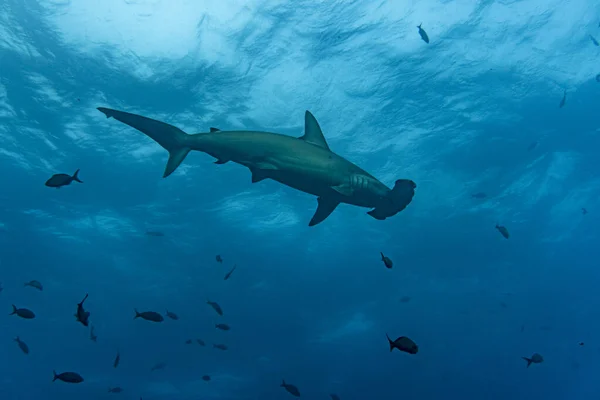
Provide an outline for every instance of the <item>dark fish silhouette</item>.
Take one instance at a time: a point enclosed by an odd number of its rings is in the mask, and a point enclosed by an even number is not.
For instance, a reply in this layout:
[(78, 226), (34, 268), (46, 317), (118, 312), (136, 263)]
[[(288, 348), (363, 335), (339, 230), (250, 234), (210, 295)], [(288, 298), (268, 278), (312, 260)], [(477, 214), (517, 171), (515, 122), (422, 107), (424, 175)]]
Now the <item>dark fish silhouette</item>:
[(167, 310), (166, 311), (166, 315), (170, 318), (174, 320), (178, 320), (179, 319), (178, 315), (174, 313)]
[(584, 214), (584, 215), (588, 213), (587, 209), (586, 208), (582, 208), (582, 214)]
[(382, 260), (386, 268), (391, 269), (393, 265), (393, 264), (392, 260), (388, 257), (384, 256), (385, 255), (381, 252), (380, 251), (381, 256), (381, 260)]
[(74, 181), (81, 183), (84, 183), (78, 178), (79, 169), (77, 169), (73, 176), (66, 174), (56, 174), (54, 175), (46, 181), (45, 186), (59, 188), (63, 186), (70, 185)]
[(145, 320), (151, 321), (154, 322), (162, 322), (164, 319), (162, 315), (156, 312), (152, 311), (150, 311), (138, 312), (137, 309), (134, 309), (135, 313), (134, 319), (141, 318)]
[(109, 388), (108, 391), (110, 393), (119, 393), (123, 392), (123, 389), (120, 387), (116, 387), (112, 388)]
[(471, 195), (472, 198), (481, 199), (483, 199), (487, 197), (486, 193), (482, 192), (478, 192)]
[(84, 310), (84, 303), (88, 297), (88, 294), (86, 294), (82, 301), (77, 305), (77, 309), (75, 314), (76, 320), (86, 327), (89, 326), (89, 320), (90, 312)]
[(390, 338), (386, 333), (390, 348), (391, 353), (395, 348), (401, 351), (406, 352), (410, 354), (417, 354), (418, 350), (417, 344), (408, 337), (402, 336), (393, 341)]
[(223, 315), (223, 311), (219, 305), (218, 303), (207, 300), (207, 304), (209, 304), (218, 314), (222, 316)]
[(205, 376), (202, 376), (202, 379), (205, 381), (210, 381), (211, 379), (211, 377), (207, 375), (203, 375)]
[(146, 234), (147, 236), (162, 237), (164, 236), (164, 233), (159, 231), (146, 231)]
[(234, 267), (225, 275), (224, 280), (228, 280), (233, 272), (234, 272), (237, 266), (235, 264)]
[(217, 324), (214, 326), (218, 329), (227, 331), (231, 329), (230, 328), (227, 324), (224, 324), (220, 323), (222, 324)]
[(32, 280), (24, 284), (25, 287), (29, 286), (37, 289), (41, 291), (43, 291), (43, 286), (40, 282), (36, 280)]
[(527, 151), (531, 151), (535, 149), (538, 146), (539, 142), (537, 141), (532, 142), (529, 146), (528, 145)]
[(596, 81), (599, 82), (600, 82), (600, 74), (597, 74), (596, 77)]
[(82, 376), (75, 372), (65, 372), (58, 374), (54, 370), (53, 372), (54, 376), (53, 378), (53, 382), (57, 380), (60, 380), (67, 383), (80, 383), (84, 381), (83, 377)]
[(566, 99), (567, 93), (565, 89), (564, 92), (563, 98), (562, 98), (560, 103), (559, 104), (559, 108), (563, 108), (565, 106), (566, 102)]
[(218, 263), (222, 263), (223, 261), (222, 257), (220, 255), (216, 255), (216, 260)]
[(26, 343), (21, 340), (20, 337), (17, 336), (14, 340), (18, 345), (22, 352), (26, 354), (29, 354), (29, 349)]
[(527, 369), (532, 363), (534, 364), (538, 364), (543, 362), (544, 361), (542, 356), (540, 354), (536, 353), (535, 353), (530, 357), (532, 358), (523, 357), (521, 358), (527, 362)]
[(338, 395), (334, 394), (330, 394), (331, 399), (334, 400), (340, 400), (340, 397)]
[(94, 327), (92, 326), (91, 325), (90, 334), (90, 339), (95, 342), (97, 341), (97, 335), (95, 335)]
[(595, 46), (600, 46), (600, 43), (591, 35), (589, 35), (590, 38), (592, 42)]
[(283, 381), (282, 379), (282, 384), (279, 386), (285, 388), (285, 390), (295, 397), (300, 397), (300, 393), (297, 387), (291, 384), (287, 384), (284, 379)]
[(421, 23), (418, 27), (419, 31), (417, 32), (419, 33), (421, 37), (424, 42), (429, 43), (429, 38), (427, 34), (423, 28), (422, 30), (422, 25)]
[(24, 308), (17, 308), (13, 303), (12, 308), (13, 306), (13, 311), (10, 315), (16, 315), (22, 318), (27, 319), (31, 319), (35, 318), (35, 316), (34, 312), (28, 309)]
[(406, 303), (410, 302), (412, 298), (409, 296), (403, 296), (400, 300), (401, 303)]
[(166, 363), (164, 362), (160, 362), (156, 364), (151, 368), (151, 371), (161, 370), (165, 368), (166, 367)]
[(205, 342), (201, 339), (196, 339), (197, 343), (201, 346), (205, 346)]
[(495, 228), (499, 231), (504, 238), (509, 239), (510, 236), (508, 231), (506, 227), (496, 224)]
[(213, 344), (213, 348), (219, 349), (222, 350), (226, 350), (229, 348), (225, 345), (223, 344)]
[(117, 368), (120, 362), (120, 353), (118, 350), (113, 364), (113, 368)]

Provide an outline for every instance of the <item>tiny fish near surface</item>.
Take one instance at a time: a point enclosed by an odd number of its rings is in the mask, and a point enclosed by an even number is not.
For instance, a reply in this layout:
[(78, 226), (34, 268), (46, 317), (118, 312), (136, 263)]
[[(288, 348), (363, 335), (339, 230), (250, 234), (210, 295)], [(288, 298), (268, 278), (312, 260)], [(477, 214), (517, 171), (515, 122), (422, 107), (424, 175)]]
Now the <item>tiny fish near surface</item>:
[(381, 256), (381, 260), (382, 260), (386, 268), (390, 269), (393, 267), (393, 263), (391, 259), (390, 258), (385, 256), (382, 252), (380, 252)]
[(418, 26), (417, 26), (419, 30), (418, 33), (420, 34), (421, 38), (424, 42), (429, 43), (429, 41), (430, 41), (428, 36), (424, 29), (422, 29), (422, 23)]

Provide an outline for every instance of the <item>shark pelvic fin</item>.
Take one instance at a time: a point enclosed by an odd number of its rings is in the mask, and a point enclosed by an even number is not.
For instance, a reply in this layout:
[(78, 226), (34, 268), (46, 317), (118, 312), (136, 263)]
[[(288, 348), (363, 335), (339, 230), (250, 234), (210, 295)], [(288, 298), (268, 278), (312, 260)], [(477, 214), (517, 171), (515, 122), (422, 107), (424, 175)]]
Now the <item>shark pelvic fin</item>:
[(212, 133), (220, 131), (220, 129), (214, 127), (210, 127), (210, 132)]
[(107, 118), (111, 117), (140, 131), (158, 143), (169, 152), (169, 158), (164, 173), (163, 177), (166, 177), (173, 173), (185, 158), (191, 149), (187, 144), (188, 135), (180, 129), (172, 125), (142, 116), (126, 112), (101, 107), (97, 107), (99, 111), (105, 114)]
[(317, 121), (310, 111), (307, 110), (305, 113), (305, 131), (304, 135), (299, 138), (300, 139), (317, 146), (330, 150), (328, 145), (325, 139), (321, 129)]
[(318, 224), (326, 219), (336, 208), (339, 204), (339, 202), (328, 198), (319, 197), (317, 198), (318, 204), (317, 210), (310, 221), (308, 226), (313, 226)]

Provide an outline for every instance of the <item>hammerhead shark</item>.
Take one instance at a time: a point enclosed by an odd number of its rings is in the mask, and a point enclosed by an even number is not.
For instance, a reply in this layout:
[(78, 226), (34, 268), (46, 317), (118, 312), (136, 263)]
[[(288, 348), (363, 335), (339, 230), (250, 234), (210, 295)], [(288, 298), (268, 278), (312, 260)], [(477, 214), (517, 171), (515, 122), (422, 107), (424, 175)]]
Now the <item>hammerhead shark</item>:
[(331, 151), (317, 121), (311, 112), (305, 111), (305, 128), (304, 135), (298, 138), (276, 133), (257, 131), (224, 131), (211, 127), (209, 132), (193, 134), (188, 134), (175, 126), (139, 115), (102, 107), (97, 107), (107, 118), (111, 117), (140, 131), (158, 143), (170, 153), (163, 176), (164, 179), (173, 173), (191, 150), (201, 151), (210, 155), (216, 159), (215, 164), (224, 164), (231, 161), (245, 166), (250, 169), (252, 184), (269, 178), (300, 191), (317, 196), (318, 205), (315, 213), (310, 221), (308, 226), (314, 226), (325, 220), (336, 208), (340, 203), (344, 203), (373, 209), (367, 213), (377, 220), (383, 220), (396, 214), (406, 208), (413, 198), (416, 186), (414, 181), (407, 179), (399, 179), (391, 189), (359, 167)]

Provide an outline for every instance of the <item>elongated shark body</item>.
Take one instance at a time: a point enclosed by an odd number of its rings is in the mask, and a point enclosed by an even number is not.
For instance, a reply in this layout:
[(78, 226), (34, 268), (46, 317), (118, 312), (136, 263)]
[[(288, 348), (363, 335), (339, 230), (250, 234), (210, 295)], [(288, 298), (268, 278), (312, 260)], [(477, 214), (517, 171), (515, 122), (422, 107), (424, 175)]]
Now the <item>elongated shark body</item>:
[(325, 220), (341, 202), (374, 209), (367, 213), (377, 220), (383, 220), (403, 210), (412, 200), (416, 186), (413, 181), (406, 179), (397, 180), (392, 190), (364, 170), (331, 151), (315, 118), (308, 110), (305, 114), (305, 132), (302, 137), (296, 138), (275, 133), (256, 131), (223, 131), (212, 127), (208, 133), (188, 134), (176, 127), (166, 123), (131, 113), (98, 107), (99, 111), (142, 132), (154, 140), (170, 153), (163, 177), (167, 177), (174, 172), (191, 150), (201, 151), (216, 158), (215, 164), (223, 164), (231, 161), (247, 167), (251, 171), (253, 184), (266, 179), (271, 179), (293, 188), (318, 197), (318, 207), (309, 224), (313, 226)]

